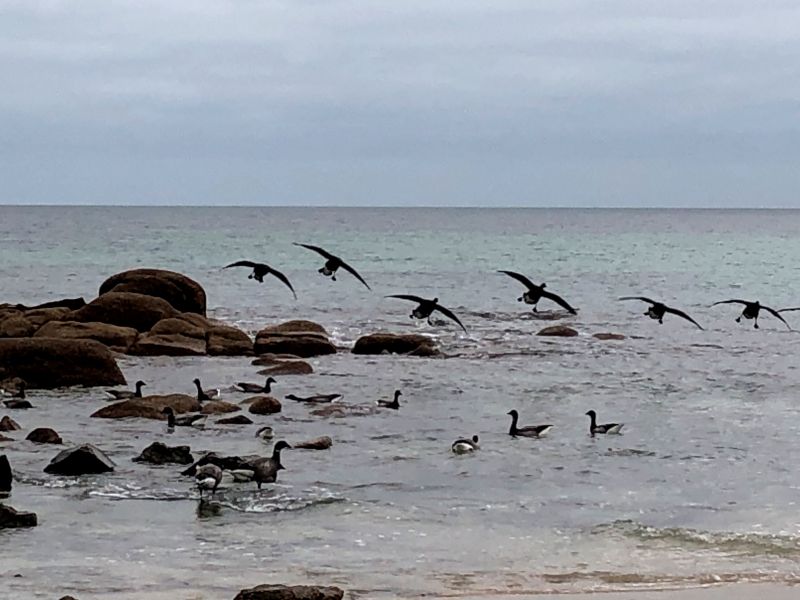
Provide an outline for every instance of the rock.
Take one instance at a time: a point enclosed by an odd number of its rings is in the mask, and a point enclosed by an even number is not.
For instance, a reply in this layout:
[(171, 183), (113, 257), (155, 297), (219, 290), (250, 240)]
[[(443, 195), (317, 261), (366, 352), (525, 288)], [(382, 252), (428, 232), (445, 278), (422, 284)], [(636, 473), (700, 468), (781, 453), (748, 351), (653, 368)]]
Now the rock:
[(265, 333), (315, 333), (327, 337), (328, 333), (324, 327), (314, 322), (306, 320), (292, 320), (278, 324), (265, 327), (261, 331)]
[(622, 340), (626, 339), (626, 335), (615, 333), (595, 333), (592, 337), (601, 340)]
[(287, 354), (277, 354), (267, 353), (256, 358), (250, 363), (254, 366), (269, 366), (281, 363), (285, 361), (297, 360), (299, 357), (295, 355)]
[(30, 432), (26, 438), (26, 440), (37, 443), (48, 444), (62, 444), (62, 439), (56, 431), (50, 428), (36, 428)]
[(255, 587), (241, 590), (233, 600), (341, 600), (344, 594), (343, 590), (337, 587), (329, 586), (296, 586), (274, 585), (260, 585)]
[(161, 465), (169, 463), (180, 464), (189, 464), (195, 462), (190, 452), (190, 447), (185, 445), (170, 447), (161, 442), (155, 442), (143, 450), (141, 454), (133, 459), (134, 462), (143, 462), (157, 465)]
[(165, 407), (170, 406), (176, 414), (198, 411), (202, 408), (195, 397), (182, 394), (171, 394), (169, 395), (155, 395), (121, 401), (106, 405), (95, 412), (90, 416), (96, 418), (127, 418), (132, 417), (165, 420), (166, 416), (162, 412)]
[(281, 412), (282, 408), (280, 401), (273, 397), (269, 396), (260, 396), (258, 397), (250, 398), (245, 401), (250, 404), (249, 409), (249, 413), (263, 415)]
[(165, 300), (158, 297), (128, 292), (110, 292), (102, 295), (84, 307), (67, 315), (66, 320), (81, 322), (98, 322), (133, 328), (140, 332), (147, 332), (161, 320), (176, 316), (180, 313)]
[(33, 306), (17, 305), (20, 310), (31, 311), (43, 309), (60, 308), (66, 309), (69, 311), (78, 309), (86, 304), (85, 300), (81, 297), (76, 298), (61, 299), (54, 301), (50, 301)]
[(67, 340), (48, 338), (28, 338), (26, 339), (0, 339), (0, 379), (11, 377), (19, 377), (25, 380), (29, 388), (53, 388), (77, 385), (92, 386), (113, 386), (125, 384), (125, 378), (118, 367), (110, 350), (102, 344), (93, 340)]
[(33, 527), (37, 525), (37, 514), (30, 512), (22, 512), (18, 511), (12, 507), (4, 504), (0, 504), (0, 529), (10, 528)]
[(207, 333), (207, 351), (209, 355), (218, 356), (240, 356), (253, 354), (254, 343), (246, 333), (234, 327), (226, 326), (216, 326), (209, 329)]
[(34, 335), (34, 337), (42, 337), (64, 339), (92, 339), (104, 344), (113, 350), (126, 353), (135, 342), (138, 334), (135, 329), (108, 324), (95, 322), (50, 321), (42, 326)]
[(577, 331), (567, 326), (561, 325), (556, 325), (543, 328), (535, 335), (542, 336), (567, 337), (574, 337), (579, 335)]
[(0, 421), (0, 431), (11, 431), (20, 430), (21, 428), (19, 424), (8, 416), (4, 416)]
[(332, 439), (328, 436), (321, 436), (304, 442), (296, 443), (292, 443), (292, 447), (296, 449), (323, 450), (328, 449), (332, 446)]
[(180, 316), (164, 319), (156, 323), (151, 329), (149, 333), (153, 335), (168, 335), (177, 334), (205, 341), (208, 324), (205, 318), (201, 318), (204, 324), (199, 324), (188, 319), (183, 318), (183, 313)]
[(0, 338), (9, 338), (30, 337), (36, 330), (36, 326), (26, 318), (20, 314), (12, 314), (0, 320)]
[(72, 448), (63, 450), (45, 467), (44, 472), (51, 474), (73, 476), (87, 474), (95, 474), (113, 471), (115, 465), (100, 449), (89, 443)]
[(9, 409), (29, 409), (33, 408), (32, 403), (27, 400), (19, 399), (12, 399), (3, 401), (4, 405)]
[(309, 363), (299, 360), (294, 361), (281, 361), (257, 372), (261, 375), (298, 375), (313, 374), (313, 368)]
[(64, 596), (59, 599), (60, 600), (78, 600), (72, 596)]
[(177, 334), (155, 335), (148, 333), (139, 338), (137, 342), (131, 349), (131, 354), (143, 356), (200, 356), (206, 354), (206, 342), (204, 338), (200, 339)]
[(324, 335), (316, 333), (271, 333), (263, 330), (257, 333), (254, 349), (257, 354), (268, 353), (278, 354), (287, 353), (296, 355), (302, 358), (336, 353), (336, 348)]
[(0, 492), (10, 492), (12, 488), (12, 484), (13, 476), (9, 461), (6, 455), (0, 455)]
[(74, 310), (82, 307), (86, 303), (84, 302), (81, 306), (76, 305), (75, 309), (71, 309), (66, 307), (38, 307), (25, 311), (25, 318), (29, 320), (34, 326), (38, 328), (47, 323), (64, 319), (69, 314)]
[(206, 312), (206, 294), (201, 285), (187, 276), (167, 270), (153, 269), (135, 269), (116, 274), (107, 279), (100, 287), (99, 296), (112, 292), (132, 292), (160, 298), (166, 301), (179, 312), (195, 313), (205, 316)]
[(216, 415), (240, 411), (241, 407), (225, 401), (215, 400), (202, 403), (201, 413), (209, 415)]
[(433, 340), (429, 337), (417, 334), (396, 334), (384, 332), (379, 332), (360, 337), (356, 342), (352, 350), (353, 354), (374, 355), (385, 353), (402, 354), (413, 354), (423, 356), (434, 356), (439, 353)]
[(248, 425), (254, 423), (251, 419), (244, 415), (237, 415), (237, 416), (225, 418), (216, 421), (217, 424), (226, 425)]
[(7, 442), (14, 441), (14, 439), (9, 437), (2, 434), (0, 434), (0, 443), (3, 442)]

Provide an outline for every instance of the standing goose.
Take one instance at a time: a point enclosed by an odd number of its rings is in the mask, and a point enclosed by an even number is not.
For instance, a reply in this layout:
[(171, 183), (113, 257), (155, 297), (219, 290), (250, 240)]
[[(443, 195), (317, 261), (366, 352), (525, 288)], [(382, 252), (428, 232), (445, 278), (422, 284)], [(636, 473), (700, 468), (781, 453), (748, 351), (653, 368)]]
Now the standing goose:
[(768, 312), (784, 323), (789, 330), (792, 330), (789, 325), (777, 311), (769, 307), (762, 305), (757, 301), (753, 302), (739, 299), (733, 299), (729, 300), (716, 302), (711, 305), (711, 307), (722, 304), (743, 304), (744, 308), (740, 316), (735, 319), (736, 323), (740, 323), (742, 318), (754, 320), (754, 328), (759, 329), (758, 320), (759, 314), (762, 309)]
[(366, 282), (355, 269), (346, 263), (339, 257), (332, 254), (320, 247), (308, 244), (294, 242), (294, 245), (308, 249), (318, 253), (326, 259), (324, 266), (318, 270), (318, 272), (331, 277), (333, 281), (336, 281), (336, 271), (340, 268), (345, 269), (357, 278), (366, 288), (372, 290)]
[(252, 273), (248, 276), (248, 279), (253, 279), (261, 283), (264, 281), (264, 276), (271, 274), (273, 275), (287, 286), (291, 291), (296, 301), (297, 297), (295, 291), (288, 279), (284, 274), (264, 263), (257, 263), (245, 260), (241, 260), (222, 267), (225, 269), (233, 267), (248, 267), (253, 269)]
[(195, 378), (193, 381), (197, 389), (197, 400), (201, 403), (205, 401), (209, 401), (213, 398), (220, 396), (220, 390), (216, 389), (204, 390), (201, 385), (199, 378)]
[(115, 400), (122, 400), (142, 397), (142, 387), (147, 385), (146, 383), (140, 380), (135, 383), (135, 391), (127, 390), (104, 390), (109, 397)]
[(378, 400), (376, 404), (380, 407), (398, 410), (400, 406), (399, 403), (399, 397), (403, 393), (399, 390), (395, 390), (394, 397), (392, 401)]
[(479, 439), (478, 435), (473, 435), (471, 439), (462, 438), (454, 441), (451, 447), (452, 452), (459, 454), (464, 454), (473, 452), (479, 448)]
[(197, 468), (195, 476), (196, 484), (200, 493), (200, 499), (202, 500), (204, 490), (210, 490), (212, 496), (216, 491), (222, 479), (223, 475), (222, 469), (218, 466), (214, 464), (208, 463)]
[(269, 376), (263, 386), (258, 384), (252, 383), (240, 382), (235, 385), (239, 391), (250, 393), (264, 393), (268, 394), (271, 393), (271, 385), (277, 381), (273, 378)]
[(162, 408), (162, 414), (167, 415), (167, 425), (168, 429), (173, 429), (177, 426), (195, 426), (198, 421), (206, 419), (208, 415), (198, 414), (191, 414), (179, 417), (176, 417), (173, 408), (169, 406)]
[(596, 414), (594, 410), (588, 410), (585, 414), (590, 417), (590, 433), (593, 437), (596, 434), (619, 434), (624, 424), (620, 423), (610, 423), (597, 425), (596, 420)]
[(327, 403), (334, 402), (343, 396), (340, 394), (320, 394), (307, 397), (300, 397), (293, 394), (288, 394), (284, 398), (303, 403)]
[(253, 472), (253, 479), (257, 484), (259, 491), (263, 483), (274, 483), (277, 479), (278, 470), (284, 470), (285, 468), (281, 463), (281, 450), (288, 449), (292, 447), (286, 442), (282, 440), (276, 443), (271, 457), (262, 458), (258, 459), (251, 463)]
[(515, 437), (529, 437), (538, 438), (543, 436), (552, 428), (551, 424), (538, 425), (521, 427), (517, 427), (518, 420), (519, 416), (517, 410), (513, 409), (506, 413), (511, 416), (512, 422), (509, 431), (509, 435)]
[(400, 295), (388, 295), (387, 298), (395, 298), (407, 300), (418, 303), (418, 306), (410, 313), (410, 318), (423, 319), (427, 319), (428, 325), (433, 325), (430, 320), (430, 317), (434, 311), (438, 311), (458, 324), (466, 334), (467, 330), (455, 314), (448, 309), (438, 304), (438, 298), (431, 299), (424, 299), (418, 296), (412, 295)]
[(515, 272), (504, 270), (497, 271), (503, 273), (515, 279), (523, 284), (528, 289), (522, 296), (518, 298), (518, 301), (524, 301), (526, 304), (533, 305), (533, 312), (537, 312), (537, 305), (541, 298), (546, 298), (556, 303), (573, 315), (577, 314), (576, 310), (572, 307), (561, 297), (551, 292), (545, 291), (546, 286), (545, 282), (538, 286), (525, 276)]
[(666, 313), (671, 313), (683, 318), (697, 326), (701, 331), (703, 328), (687, 314), (680, 310), (669, 307), (662, 303), (650, 299), (646, 297), (621, 297), (617, 300), (640, 300), (648, 303), (651, 305), (648, 310), (644, 315), (648, 316), (654, 320), (658, 320), (659, 324), (663, 324), (663, 318)]

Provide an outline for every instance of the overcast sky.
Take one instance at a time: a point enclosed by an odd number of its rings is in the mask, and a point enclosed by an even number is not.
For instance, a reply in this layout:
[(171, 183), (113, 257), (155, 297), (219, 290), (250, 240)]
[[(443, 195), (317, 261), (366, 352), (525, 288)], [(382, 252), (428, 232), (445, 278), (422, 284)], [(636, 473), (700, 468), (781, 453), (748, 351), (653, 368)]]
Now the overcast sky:
[(576, 206), (800, 206), (800, 3), (795, 1), (719, 0), (525, 0), (502, 2), (459, 0), (323, 0), (0, 1), (0, 203)]

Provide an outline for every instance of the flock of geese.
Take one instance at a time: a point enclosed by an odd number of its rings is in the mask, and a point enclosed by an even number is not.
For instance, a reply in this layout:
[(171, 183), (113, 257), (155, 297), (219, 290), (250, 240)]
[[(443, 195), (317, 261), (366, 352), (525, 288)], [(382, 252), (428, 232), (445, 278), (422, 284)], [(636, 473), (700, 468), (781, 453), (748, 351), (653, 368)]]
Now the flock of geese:
[[(543, 298), (553, 302), (574, 316), (577, 312), (564, 298), (547, 290), (545, 283), (538, 285), (522, 274), (506, 270), (498, 270), (502, 273), (520, 282), (527, 289), (517, 300), (533, 306), (533, 311), (537, 312), (538, 304)], [(434, 311), (439, 312), (456, 323), (467, 334), (467, 329), (453, 312), (440, 304), (438, 298), (426, 299), (419, 296), (407, 294), (394, 294), (385, 297), (411, 301), (417, 304), (410, 314), (411, 319), (426, 319), (431, 324), (430, 318)], [(730, 299), (712, 303), (711, 307), (723, 304), (739, 304), (743, 306), (742, 314), (734, 320), (740, 323), (742, 318), (754, 321), (754, 328), (759, 329), (758, 320), (761, 310), (765, 311), (781, 321), (790, 330), (792, 329), (780, 313), (800, 310), (800, 306), (776, 310), (761, 304), (757, 301), (738, 299)], [(341, 258), (318, 246), (294, 242), (294, 245), (308, 249), (321, 255), (327, 262), (317, 271), (335, 281), (337, 271), (342, 268), (350, 273), (369, 290), (372, 289), (358, 272)], [(636, 300), (647, 302), (650, 306), (644, 314), (662, 324), (664, 316), (668, 313), (683, 318), (702, 330), (702, 326), (684, 311), (643, 296), (625, 296), (618, 299), (623, 301)], [(297, 295), (290, 281), (283, 273), (264, 263), (240, 260), (222, 268), (245, 267), (253, 269), (248, 278), (263, 283), (265, 275), (272, 275), (285, 284), (291, 291), (296, 300)]]

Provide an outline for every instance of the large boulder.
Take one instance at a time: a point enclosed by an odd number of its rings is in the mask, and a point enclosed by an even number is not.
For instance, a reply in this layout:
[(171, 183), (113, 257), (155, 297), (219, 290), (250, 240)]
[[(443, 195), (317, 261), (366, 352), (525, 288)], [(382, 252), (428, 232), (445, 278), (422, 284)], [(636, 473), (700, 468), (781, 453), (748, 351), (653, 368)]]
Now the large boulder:
[(241, 590), (233, 600), (341, 600), (344, 594), (343, 590), (337, 587), (329, 586), (296, 586), (274, 585), (260, 585), (255, 587)]
[(201, 410), (202, 414), (212, 415), (216, 415), (230, 413), (240, 411), (241, 407), (226, 401), (217, 400), (213, 400), (208, 402), (203, 403)]
[(53, 388), (77, 385), (92, 386), (113, 386), (125, 384), (125, 379), (114, 359), (112, 352), (105, 345), (93, 340), (74, 340), (47, 338), (0, 339), (0, 380), (11, 377), (19, 377), (26, 381), (29, 388)]
[(233, 356), (252, 355), (254, 346), (253, 342), (249, 336), (243, 331), (234, 327), (228, 326), (213, 326), (207, 332), (207, 351), (209, 355), (218, 356)]
[(175, 317), (164, 319), (158, 322), (151, 328), (149, 333), (153, 335), (180, 335), (205, 341), (206, 335), (206, 330), (209, 326), (208, 322), (205, 318), (195, 315), (196, 319), (192, 319), (184, 318), (184, 313)]
[(176, 414), (199, 411), (201, 407), (196, 398), (183, 394), (172, 394), (168, 395), (155, 395), (121, 401), (106, 405), (93, 413), (90, 417), (99, 418), (144, 418), (160, 420), (167, 419), (162, 411), (167, 406), (171, 407)]
[(63, 339), (92, 339), (102, 343), (113, 350), (126, 353), (135, 342), (138, 334), (136, 329), (97, 322), (89, 322), (51, 321), (43, 325), (35, 334), (34, 337), (43, 337)]
[(0, 455), (0, 492), (10, 492), (12, 488), (12, 484), (13, 476), (9, 461), (6, 455)]
[(282, 375), (304, 375), (313, 373), (313, 366), (306, 362), (301, 360), (296, 360), (292, 361), (281, 361), (257, 372), (261, 375), (267, 376)]
[(0, 338), (7, 338), (30, 337), (36, 330), (36, 326), (21, 313), (12, 313), (6, 313), (6, 317), (0, 317)]
[(24, 313), (25, 318), (29, 320), (37, 328), (47, 323), (63, 319), (74, 310), (82, 307), (85, 303), (79, 305), (76, 304), (74, 309), (63, 307), (39, 307), (28, 310)]
[(430, 338), (419, 334), (398, 334), (379, 332), (360, 337), (356, 342), (352, 350), (353, 354), (372, 355), (388, 353), (395, 354), (404, 354), (420, 356), (433, 356), (439, 353), (434, 341)]
[(135, 462), (143, 462), (156, 465), (161, 465), (170, 463), (175, 464), (189, 464), (195, 462), (191, 454), (190, 447), (185, 445), (170, 447), (161, 442), (154, 442), (142, 451), (140, 455), (132, 459)]
[(62, 444), (62, 439), (56, 431), (50, 428), (36, 428), (30, 432), (26, 438), (26, 440), (37, 443), (48, 444)]
[(137, 342), (131, 349), (131, 354), (143, 356), (201, 356), (206, 354), (206, 342), (204, 338), (200, 339), (179, 334), (167, 334), (161, 335), (149, 333), (140, 337)]
[(98, 322), (133, 328), (140, 332), (147, 332), (157, 323), (163, 319), (177, 316), (179, 312), (167, 301), (158, 297), (129, 292), (111, 292), (102, 295), (82, 308), (67, 315), (64, 320), (83, 322)]
[(216, 424), (225, 425), (248, 425), (253, 424), (253, 421), (245, 415), (237, 415), (237, 416), (220, 419), (216, 421)]
[(315, 333), (327, 337), (328, 334), (325, 328), (321, 325), (312, 321), (306, 320), (291, 320), (278, 324), (268, 326), (262, 329), (262, 332), (269, 333)]
[(100, 449), (90, 444), (85, 444), (80, 446), (64, 450), (54, 457), (44, 469), (44, 473), (71, 476), (102, 473), (113, 471), (115, 465)]
[(201, 285), (187, 276), (171, 271), (156, 269), (134, 269), (111, 276), (100, 287), (99, 296), (112, 292), (132, 292), (160, 298), (166, 301), (179, 312), (187, 312), (206, 315), (206, 294)]
[(579, 335), (577, 331), (567, 326), (561, 325), (555, 325), (544, 328), (535, 335), (541, 336), (562, 337), (574, 337)]
[(280, 401), (274, 397), (268, 396), (260, 396), (253, 398), (249, 398), (242, 403), (249, 403), (249, 412), (253, 414), (264, 415), (281, 412), (282, 408)]
[(299, 332), (284, 332), (276, 333), (267, 328), (259, 331), (256, 337), (254, 349), (257, 354), (292, 354), (301, 358), (332, 354), (336, 353), (336, 348), (324, 334), (313, 332), (309, 333)]
[(37, 514), (30, 512), (24, 512), (18, 511), (12, 507), (4, 504), (0, 504), (0, 529), (10, 528), (33, 527), (37, 525)]

